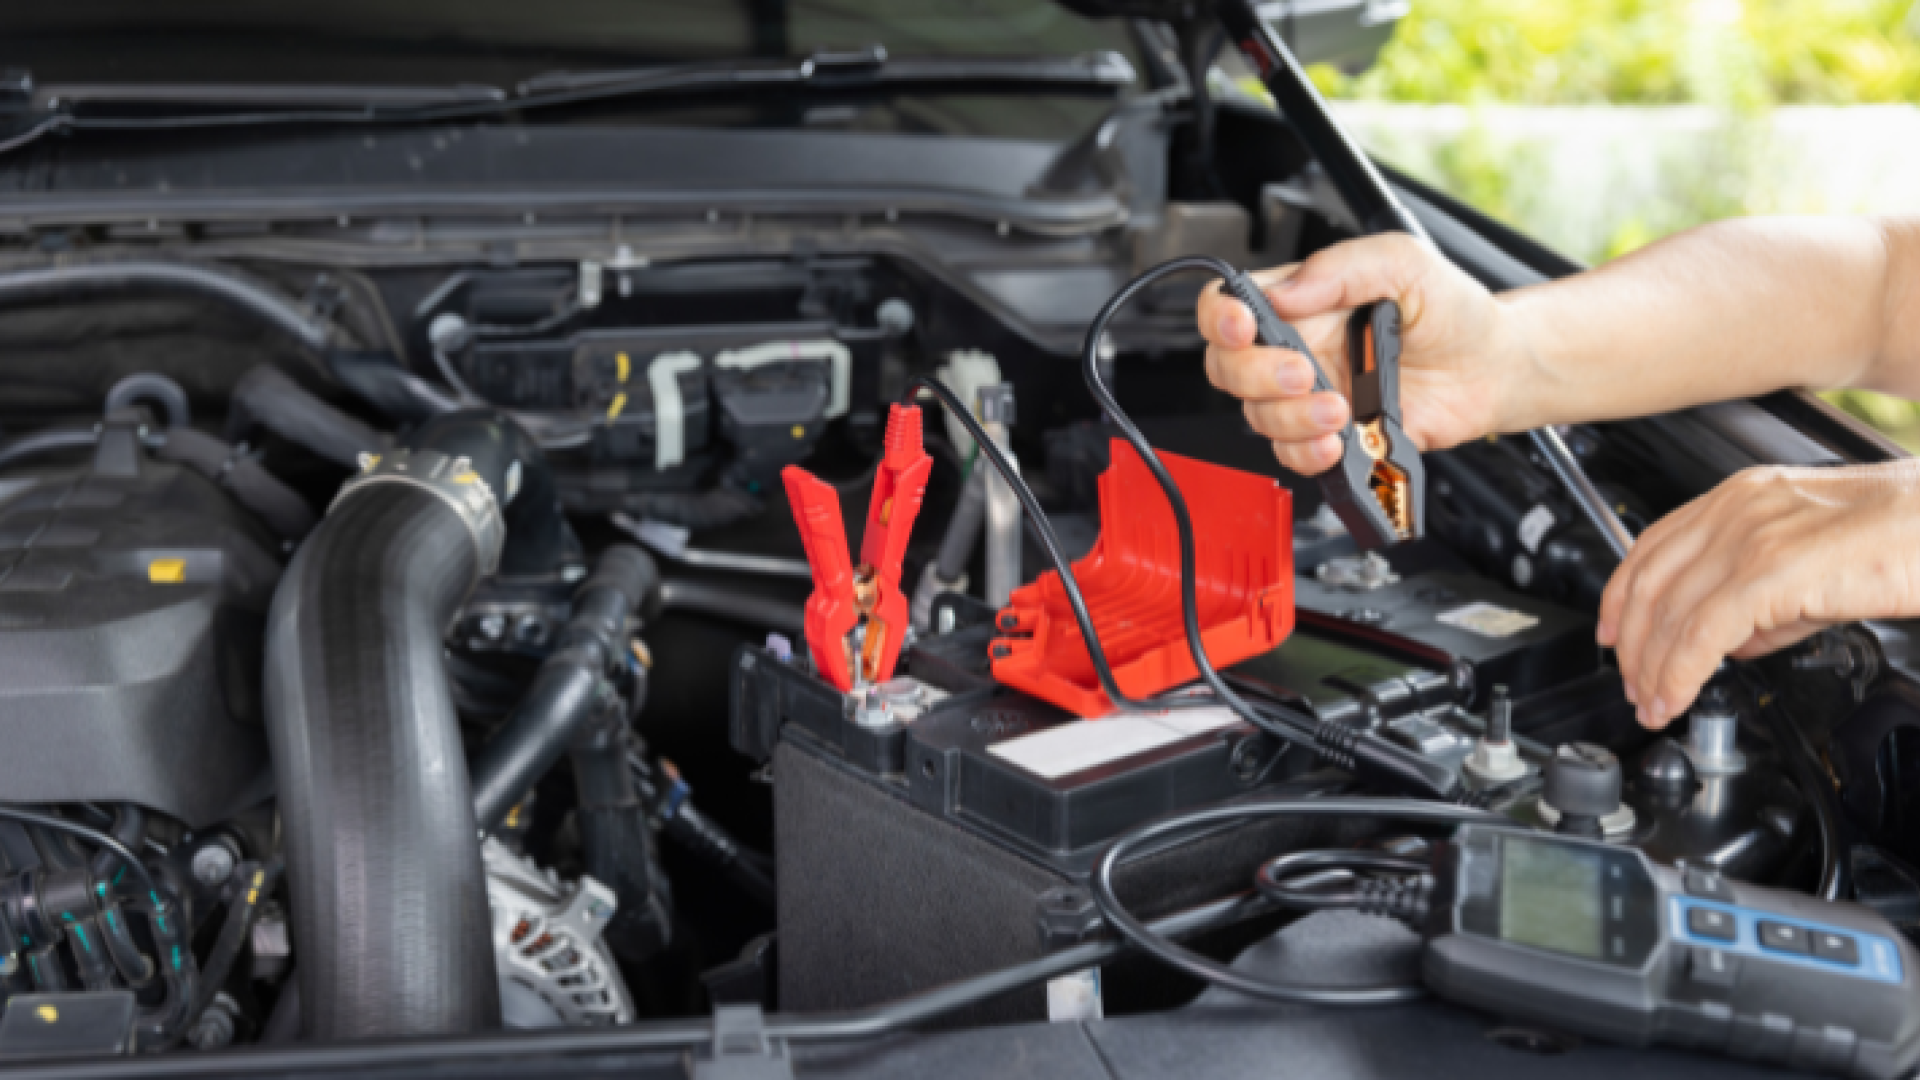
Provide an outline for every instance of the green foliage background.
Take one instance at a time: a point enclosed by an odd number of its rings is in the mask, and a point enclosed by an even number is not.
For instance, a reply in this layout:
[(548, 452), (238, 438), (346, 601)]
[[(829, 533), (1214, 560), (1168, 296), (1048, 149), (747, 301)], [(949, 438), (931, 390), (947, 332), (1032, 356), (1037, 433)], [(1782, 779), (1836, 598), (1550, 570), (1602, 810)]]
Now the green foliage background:
[[(1322, 66), (1312, 72), (1324, 92), (1334, 98), (1406, 103), (1484, 105), (1707, 105), (1737, 117), (1760, 118), (1777, 105), (1913, 104), (1920, 101), (1920, 0), (1416, 0), (1374, 67), (1356, 77)], [(1470, 130), (1419, 168), (1426, 178), (1530, 232), (1542, 225), (1525, 220), (1527, 169)], [(1698, 183), (1698, 177), (1725, 172), (1726, 163), (1703, 161), (1661, 204), (1616, 225), (1603, 250), (1569, 253), (1590, 260), (1610, 258), (1706, 220), (1773, 209), (1743, 195), (1740, 185)], [(1830, 396), (1852, 413), (1920, 448), (1920, 405), (1865, 392), (1843, 391)], [(1726, 144), (1702, 146), (1702, 154), (1727, 154)]]
[(1757, 110), (1776, 104), (1912, 103), (1920, 95), (1920, 18), (1910, 0), (1416, 0), (1375, 67), (1356, 78), (1322, 68), (1315, 75), (1329, 95), (1406, 102), (1493, 102), (1540, 105), (1701, 103)]

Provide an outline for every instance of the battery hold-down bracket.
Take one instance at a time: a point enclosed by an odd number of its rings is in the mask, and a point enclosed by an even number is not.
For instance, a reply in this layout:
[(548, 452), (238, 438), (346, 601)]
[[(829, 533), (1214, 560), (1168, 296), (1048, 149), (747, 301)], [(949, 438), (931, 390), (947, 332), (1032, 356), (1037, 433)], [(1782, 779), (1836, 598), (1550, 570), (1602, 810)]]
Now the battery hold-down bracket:
[[(1121, 692), (1141, 699), (1198, 678), (1184, 628), (1178, 531), (1172, 509), (1142, 459), (1124, 440), (1114, 439), (1109, 469), (1099, 479), (1101, 533), (1092, 550), (1072, 567)], [(1195, 589), (1202, 642), (1210, 659), (1221, 667), (1270, 651), (1290, 634), (1295, 624), (1291, 494), (1274, 479), (1163, 452), (1160, 457), (1192, 510), (1195, 553)], [(1115, 707), (1101, 686), (1058, 575), (1051, 570), (1014, 592), (995, 622), (999, 637), (990, 645), (995, 679), (1086, 718), (1109, 715)]]

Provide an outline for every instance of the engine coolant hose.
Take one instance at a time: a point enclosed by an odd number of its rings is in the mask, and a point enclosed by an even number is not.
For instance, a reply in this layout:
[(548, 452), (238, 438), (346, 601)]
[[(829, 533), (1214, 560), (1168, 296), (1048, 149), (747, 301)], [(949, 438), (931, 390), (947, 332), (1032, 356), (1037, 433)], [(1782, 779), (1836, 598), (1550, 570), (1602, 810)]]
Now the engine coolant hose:
[(266, 716), (282, 818), (305, 1035), (327, 1041), (406, 1035), (458, 1035), (498, 1027), (500, 1010), (484, 878), (466, 764), (442, 654), (443, 635), (467, 592), (499, 563), (506, 530), (495, 492), (505, 478), (485, 475), (426, 441), (384, 454), (372, 469), (349, 482), (289, 565), (277, 590), (269, 618), (266, 670)]
[(660, 576), (652, 557), (636, 548), (619, 544), (602, 551), (590, 576), (575, 593), (572, 616), (561, 633), (556, 650), (546, 658), (523, 699), (475, 758), (472, 771), (476, 819), (481, 830), (495, 831), (516, 802), (561, 758), (600, 704), (611, 668), (627, 664), (628, 618), (660, 591)]

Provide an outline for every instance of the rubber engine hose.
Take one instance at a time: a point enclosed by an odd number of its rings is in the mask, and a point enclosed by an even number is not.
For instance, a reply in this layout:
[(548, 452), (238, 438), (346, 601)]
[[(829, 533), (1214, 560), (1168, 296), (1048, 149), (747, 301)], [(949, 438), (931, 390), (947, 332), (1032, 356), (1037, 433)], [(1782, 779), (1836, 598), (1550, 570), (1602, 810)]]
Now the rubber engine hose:
[(228, 405), (227, 440), (238, 444), (257, 425), (327, 460), (348, 468), (358, 468), (361, 453), (380, 453), (391, 441), (386, 435), (339, 410), (272, 366), (260, 365), (248, 372), (235, 386)]
[(266, 719), (285, 834), (286, 868), (306, 1036), (326, 1041), (407, 1035), (456, 1035), (499, 1027), (500, 1008), (484, 877), (465, 759), (442, 653), (442, 636), (467, 592), (498, 563), (502, 526), (489, 486), (454, 468), (453, 457), (415, 451), (390, 453), (375, 473), (351, 481), (286, 569), (269, 615), (266, 669)]
[(451, 412), (426, 421), (407, 439), (408, 446), (435, 449), (449, 456), (467, 457), (476, 473), (485, 479), (496, 498), (506, 526), (506, 543), (498, 569), (502, 577), (543, 577), (558, 573), (570, 554), (580, 547), (561, 509), (557, 485), (546, 459), (533, 437), (521, 425), (491, 409)]
[(627, 664), (628, 618), (658, 594), (661, 578), (652, 557), (636, 548), (617, 544), (600, 554), (592, 574), (575, 593), (572, 615), (561, 634), (555, 651), (543, 662), (525, 696), (474, 759), (472, 770), (476, 821), (482, 830), (496, 830), (516, 802), (560, 759), (607, 696), (602, 691), (614, 666)]

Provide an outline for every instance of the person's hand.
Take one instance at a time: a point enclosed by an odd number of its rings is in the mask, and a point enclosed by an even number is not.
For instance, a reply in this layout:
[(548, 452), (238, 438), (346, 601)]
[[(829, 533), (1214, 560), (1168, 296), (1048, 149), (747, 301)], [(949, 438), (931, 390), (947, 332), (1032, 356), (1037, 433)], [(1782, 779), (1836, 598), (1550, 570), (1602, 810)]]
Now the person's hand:
[(1337, 434), (1349, 420), (1346, 320), (1353, 308), (1386, 298), (1399, 302), (1402, 315), (1401, 403), (1403, 427), (1421, 450), (1443, 449), (1482, 435), (1532, 426), (1508, 400), (1529, 382), (1532, 363), (1524, 338), (1492, 294), (1423, 243), (1403, 235), (1381, 235), (1334, 245), (1299, 263), (1255, 274), (1279, 316), (1296, 326), (1339, 393), (1313, 393), (1313, 373), (1305, 358), (1290, 350), (1255, 346), (1253, 314), (1240, 302), (1220, 294), (1218, 283), (1203, 293), (1198, 310), (1199, 328), (1209, 343), (1206, 366), (1213, 385), (1244, 400), (1248, 423), (1271, 440), (1281, 464), (1302, 474), (1315, 475), (1337, 464), (1342, 447)]
[(1920, 616), (1920, 461), (1837, 469), (1764, 467), (1744, 471), (1653, 525), (1640, 538), (1605, 590), (1597, 636), (1602, 645), (1614, 647), (1627, 692), (1643, 725), (1657, 730), (1685, 711), (1725, 656), (1747, 659), (1790, 645), (1830, 625), (1863, 619)]

